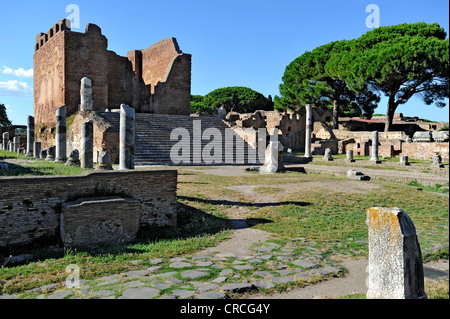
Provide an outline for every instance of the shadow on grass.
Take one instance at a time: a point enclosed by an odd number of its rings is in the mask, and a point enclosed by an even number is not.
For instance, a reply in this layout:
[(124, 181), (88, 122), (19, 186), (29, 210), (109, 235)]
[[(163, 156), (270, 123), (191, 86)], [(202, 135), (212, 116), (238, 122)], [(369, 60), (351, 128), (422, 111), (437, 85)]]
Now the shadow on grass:
[(307, 202), (288, 201), (280, 202), (259, 203), (243, 202), (239, 201), (219, 200), (214, 200), (204, 199), (186, 196), (178, 196), (177, 198), (180, 200), (185, 200), (189, 201), (198, 202), (214, 205), (230, 205), (234, 206), (257, 207), (274, 207), (287, 205), (306, 206), (311, 205), (311, 203)]
[(39, 170), (40, 169), (36, 169), (19, 165), (12, 163), (8, 163), (8, 170), (4, 171), (0, 171), (0, 176), (6, 177), (23, 176), (28, 175), (37, 176), (41, 176), (46, 175)]

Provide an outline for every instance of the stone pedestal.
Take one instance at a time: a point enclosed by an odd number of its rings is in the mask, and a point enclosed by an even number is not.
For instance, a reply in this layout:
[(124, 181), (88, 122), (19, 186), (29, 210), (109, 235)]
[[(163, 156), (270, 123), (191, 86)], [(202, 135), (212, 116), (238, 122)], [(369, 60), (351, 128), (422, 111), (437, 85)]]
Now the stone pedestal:
[(70, 154), (68, 159), (66, 163), (66, 166), (75, 166), (80, 165), (79, 155), (79, 151), (75, 149)]
[(55, 161), (64, 163), (67, 159), (66, 140), (66, 130), (67, 132), (66, 123), (66, 106), (61, 106), (56, 112), (56, 156)]
[(18, 150), (20, 146), (20, 138), (21, 137), (17, 136), (13, 138), (12, 150), (14, 153), (18, 153)]
[(112, 170), (111, 158), (110, 153), (109, 151), (103, 151), (99, 156), (98, 161), (98, 165), (96, 166), (96, 170)]
[(325, 150), (324, 159), (326, 161), (332, 161), (334, 160), (331, 153), (331, 149), (330, 148), (326, 148)]
[(82, 122), (81, 133), (81, 168), (88, 169), (93, 167), (93, 121), (88, 121), (83, 123)]
[(127, 105), (122, 104), (120, 110), (120, 139), (119, 162), (119, 169), (123, 170), (130, 169), (134, 169), (135, 141), (135, 110)]
[(422, 257), (421, 251), (414, 224), (408, 215), (399, 208), (382, 208), (376, 207), (368, 209), (366, 222), (369, 230), (369, 271), (367, 299), (427, 299), (424, 289), (424, 277)]
[(32, 157), (33, 155), (34, 140), (35, 134), (35, 126), (34, 117), (30, 116), (28, 116), (27, 121), (27, 149), (26, 156)]
[(410, 164), (408, 160), (409, 160), (408, 156), (404, 155), (400, 157), (400, 164), (405, 166), (409, 166)]
[(55, 160), (56, 148), (55, 146), (51, 146), (47, 148), (47, 151), (45, 160), (48, 161), (53, 161)]
[(265, 161), (264, 165), (260, 169), (260, 174), (273, 174), (279, 172), (283, 172), (285, 169), (283, 162), (283, 158), (282, 151), (283, 153), (283, 148), (282, 144), (278, 141), (270, 141), (270, 142), (266, 149), (265, 156)]
[(433, 166), (436, 167), (440, 168), (444, 168), (444, 165), (442, 163), (442, 157), (440, 155), (436, 154), (437, 155), (433, 155)]

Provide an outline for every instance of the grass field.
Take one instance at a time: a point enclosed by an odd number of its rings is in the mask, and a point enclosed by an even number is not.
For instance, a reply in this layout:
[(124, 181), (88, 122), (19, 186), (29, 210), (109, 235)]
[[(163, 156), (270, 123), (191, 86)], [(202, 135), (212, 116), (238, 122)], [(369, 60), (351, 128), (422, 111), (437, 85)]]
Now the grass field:
[[(429, 260), (448, 259), (449, 221), (449, 208), (448, 197), (435, 193), (414, 191), (409, 185), (398, 183), (385, 183), (381, 181), (361, 182), (324, 174), (305, 174), (292, 172), (283, 174), (265, 175), (250, 173), (244, 176), (222, 176), (204, 173), (203, 169), (193, 169), (179, 168), (178, 200), (180, 209), (178, 229), (151, 229), (140, 233), (136, 243), (124, 246), (70, 249), (42, 247), (38, 245), (27, 249), (0, 253), (0, 293), (14, 294), (50, 283), (63, 281), (66, 276), (65, 269), (68, 264), (76, 264), (83, 268), (82, 279), (86, 280), (136, 269), (143, 266), (132, 265), (131, 260), (146, 260), (159, 257), (168, 258), (192, 253), (208, 247), (213, 247), (230, 236), (230, 231), (227, 227), (230, 216), (246, 219), (249, 226), (270, 232), (278, 242), (286, 242), (293, 238), (303, 237), (329, 255), (341, 255), (349, 257), (368, 256), (366, 212), (369, 207), (398, 207), (404, 210), (414, 222), (425, 261)], [(46, 174), (70, 174), (76, 171), (58, 171), (59, 164), (36, 161), (17, 168), (18, 170), (29, 169)], [(18, 266), (8, 266), (8, 254), (30, 253), (34, 258), (26, 264)], [(434, 289), (438, 298), (448, 298), (448, 291), (439, 286)]]

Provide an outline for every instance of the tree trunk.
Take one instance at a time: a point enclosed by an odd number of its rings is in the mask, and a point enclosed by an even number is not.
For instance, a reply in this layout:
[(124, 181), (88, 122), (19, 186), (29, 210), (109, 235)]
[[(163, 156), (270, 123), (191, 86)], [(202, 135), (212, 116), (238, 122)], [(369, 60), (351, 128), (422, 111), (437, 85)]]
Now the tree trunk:
[(333, 129), (339, 129), (338, 117), (339, 115), (338, 104), (336, 100), (334, 100), (333, 103)]
[(395, 112), (398, 105), (399, 104), (395, 102), (395, 93), (391, 93), (389, 97), (389, 98), (386, 115), (385, 123), (385, 127), (384, 131), (387, 132), (391, 131), (392, 127), (392, 123)]

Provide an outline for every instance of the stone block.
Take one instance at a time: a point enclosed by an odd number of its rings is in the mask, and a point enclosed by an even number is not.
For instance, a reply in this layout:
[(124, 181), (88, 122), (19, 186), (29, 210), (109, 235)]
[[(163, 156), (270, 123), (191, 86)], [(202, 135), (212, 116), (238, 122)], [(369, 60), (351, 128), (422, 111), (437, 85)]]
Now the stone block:
[(119, 197), (101, 197), (99, 198), (82, 198), (72, 202), (63, 203), (60, 224), (61, 237), (65, 246), (111, 245), (130, 242), (134, 239), (138, 231), (141, 213), (141, 206), (138, 200), (126, 199)]
[(368, 227), (369, 247), (369, 273), (368, 284), (369, 288), (367, 294), (367, 299), (426, 299), (427, 296), (424, 290), (424, 276), (421, 250), (416, 233), (415, 227), (411, 219), (405, 212), (398, 208), (387, 208), (373, 207), (368, 210), (366, 223)]

